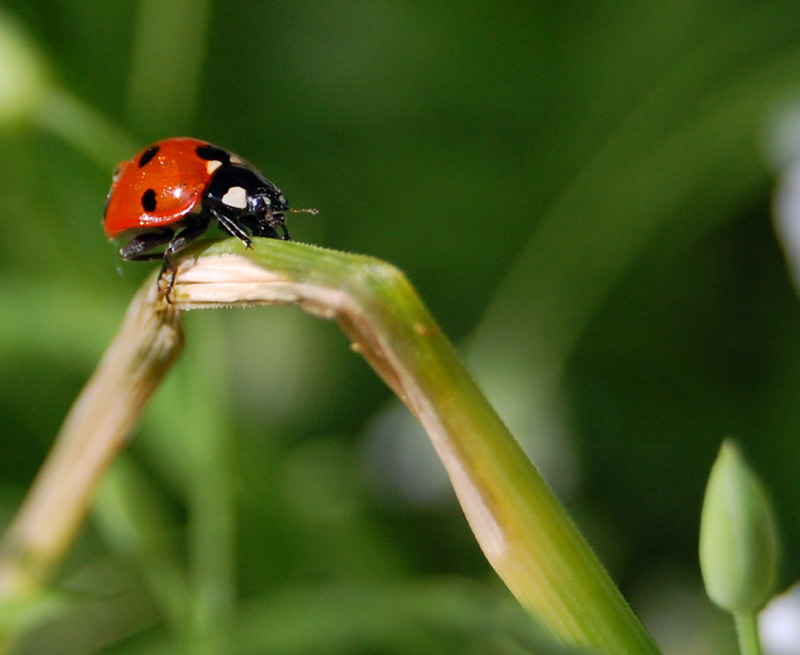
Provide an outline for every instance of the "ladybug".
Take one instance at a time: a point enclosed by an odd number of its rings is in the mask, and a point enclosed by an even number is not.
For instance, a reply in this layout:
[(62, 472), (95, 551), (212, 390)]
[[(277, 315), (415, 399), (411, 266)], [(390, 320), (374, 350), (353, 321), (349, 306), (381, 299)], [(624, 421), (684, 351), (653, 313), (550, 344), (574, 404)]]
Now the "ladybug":
[[(316, 212), (316, 210), (291, 210), (284, 194), (255, 167), (234, 153), (197, 139), (180, 137), (166, 139), (149, 146), (128, 161), (117, 166), (106, 202), (103, 223), (108, 239), (131, 239), (119, 251), (123, 259), (137, 261), (163, 259), (163, 271), (171, 273), (166, 293), (167, 297), (174, 281), (174, 256), (206, 231), (212, 221), (217, 221), (224, 231), (251, 247), (251, 236), (291, 240), (285, 225), (285, 213), (292, 211)], [(166, 246), (163, 251), (155, 251), (161, 246)]]

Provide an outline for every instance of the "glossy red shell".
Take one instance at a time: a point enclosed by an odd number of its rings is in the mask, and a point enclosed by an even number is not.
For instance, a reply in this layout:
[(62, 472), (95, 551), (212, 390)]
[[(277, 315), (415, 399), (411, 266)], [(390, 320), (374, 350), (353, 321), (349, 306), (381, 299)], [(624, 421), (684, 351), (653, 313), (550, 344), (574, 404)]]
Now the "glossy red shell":
[[(140, 230), (153, 227), (166, 226), (181, 220), (197, 208), (218, 162), (204, 160), (196, 154), (197, 147), (207, 145), (205, 141), (189, 138), (172, 138), (155, 143), (159, 150), (146, 164), (140, 165), (143, 156), (150, 148), (145, 149), (130, 160), (120, 164), (114, 178), (107, 202), (104, 218), (104, 226), (107, 237), (113, 238), (129, 230)], [(146, 211), (145, 206), (154, 201), (154, 211)], [(143, 201), (146, 193), (148, 199)]]

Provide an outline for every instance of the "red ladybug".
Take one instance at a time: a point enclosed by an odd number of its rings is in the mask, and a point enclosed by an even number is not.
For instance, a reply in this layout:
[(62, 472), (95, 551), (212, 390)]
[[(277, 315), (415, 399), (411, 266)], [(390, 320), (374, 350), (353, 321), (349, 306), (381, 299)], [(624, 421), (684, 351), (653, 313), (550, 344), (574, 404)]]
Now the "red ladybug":
[[(285, 213), (290, 211), (287, 199), (279, 189), (253, 166), (235, 154), (203, 141), (190, 138), (170, 138), (151, 145), (127, 162), (122, 162), (116, 169), (104, 212), (104, 229), (109, 239), (131, 238), (119, 252), (125, 260), (141, 260), (164, 259), (164, 271), (170, 271), (174, 279), (173, 256), (206, 231), (212, 220), (216, 220), (225, 232), (240, 239), (247, 247), (251, 246), (250, 236), (291, 240), (285, 225)], [(153, 252), (157, 247), (167, 244), (163, 252)], [(170, 278), (166, 294), (173, 285)]]

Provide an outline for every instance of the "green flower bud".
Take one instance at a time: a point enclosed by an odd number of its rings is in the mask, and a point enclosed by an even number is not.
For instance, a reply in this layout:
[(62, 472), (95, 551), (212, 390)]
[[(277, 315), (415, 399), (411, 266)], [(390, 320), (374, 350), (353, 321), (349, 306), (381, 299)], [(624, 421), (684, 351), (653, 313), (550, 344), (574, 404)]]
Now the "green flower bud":
[(727, 611), (754, 611), (763, 606), (774, 588), (778, 556), (778, 540), (774, 515), (767, 495), (760, 481), (745, 463), (737, 447), (731, 441), (724, 441), (711, 472), (705, 495), (700, 528), (700, 562), (707, 593), (716, 604)]
[(34, 113), (45, 95), (47, 84), (44, 64), (36, 48), (24, 33), (19, 23), (4, 12), (0, 12), (0, 125), (28, 117)]

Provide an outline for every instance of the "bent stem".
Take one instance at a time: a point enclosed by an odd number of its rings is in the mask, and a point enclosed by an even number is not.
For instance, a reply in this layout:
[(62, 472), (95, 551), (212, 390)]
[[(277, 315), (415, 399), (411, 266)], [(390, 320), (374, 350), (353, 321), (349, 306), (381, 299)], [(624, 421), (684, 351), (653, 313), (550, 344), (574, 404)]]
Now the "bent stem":
[[(173, 310), (254, 305), (295, 304), (314, 315), (337, 321), (355, 351), (361, 354), (424, 426), (446, 468), (465, 515), (487, 559), (519, 601), (562, 642), (604, 652), (650, 655), (659, 651), (554, 496), (482, 394), (401, 271), (374, 258), (335, 252), (292, 242), (254, 238), (254, 247), (247, 250), (235, 239), (197, 244), (179, 263), (171, 298)], [(17, 526), (29, 523), (19, 517), (5, 541), (17, 547), (6, 551), (6, 565), (35, 574), (47, 568), (23, 566), (20, 553), (29, 551), (44, 559), (40, 549), (26, 547)], [(92, 484), (85, 484), (76, 514), (84, 512)], [(64, 545), (74, 531), (66, 531), (48, 540)], [(153, 370), (151, 383), (158, 384), (165, 370)], [(131, 418), (114, 429), (127, 431), (134, 422)], [(106, 452), (105, 466), (120, 444), (116, 444)], [(163, 362), (167, 367), (177, 350), (173, 348)], [(41, 522), (34, 525), (41, 532), (53, 529)], [(50, 459), (60, 457), (58, 444)], [(32, 499), (21, 512), (31, 512)], [(116, 366), (131, 368), (130, 361)]]
[(83, 389), (64, 422), (50, 453), (17, 515), (0, 542), (0, 602), (18, 601), (36, 590), (49, 575), (72, 541), (85, 517), (94, 492), (118, 452), (124, 445), (140, 414), (182, 349), (183, 339), (177, 311), (165, 303), (151, 276), (131, 303), (121, 328), (103, 357), (95, 373)]
[(421, 422), (446, 468), (465, 515), (488, 560), (518, 600), (563, 642), (613, 653), (659, 653), (657, 648), (544, 481), (495, 413), (400, 270), (376, 259), (291, 243), (261, 240), (251, 251), (230, 240), (200, 247), (201, 257), (180, 263), (172, 301), (181, 309), (268, 304), (296, 304), (312, 314), (337, 321), (356, 352), (360, 353)]

